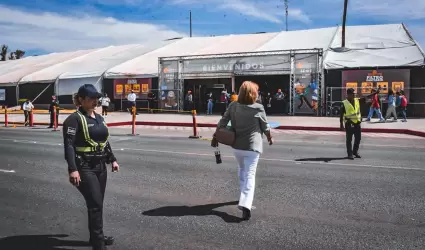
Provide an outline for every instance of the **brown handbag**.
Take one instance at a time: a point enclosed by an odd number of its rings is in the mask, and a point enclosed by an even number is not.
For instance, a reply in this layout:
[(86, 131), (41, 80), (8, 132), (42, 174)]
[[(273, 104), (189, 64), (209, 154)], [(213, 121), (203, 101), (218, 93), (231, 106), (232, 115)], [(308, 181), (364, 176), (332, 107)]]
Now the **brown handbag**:
[(216, 130), (215, 135), (217, 142), (226, 145), (231, 146), (234, 144), (235, 138), (236, 136), (234, 126), (235, 128), (235, 121), (231, 119), (231, 127), (220, 128)]
[(215, 137), (218, 143), (220, 143), (225, 145), (232, 146), (235, 140), (235, 133), (231, 127), (231, 129), (227, 128), (219, 128), (215, 133)]

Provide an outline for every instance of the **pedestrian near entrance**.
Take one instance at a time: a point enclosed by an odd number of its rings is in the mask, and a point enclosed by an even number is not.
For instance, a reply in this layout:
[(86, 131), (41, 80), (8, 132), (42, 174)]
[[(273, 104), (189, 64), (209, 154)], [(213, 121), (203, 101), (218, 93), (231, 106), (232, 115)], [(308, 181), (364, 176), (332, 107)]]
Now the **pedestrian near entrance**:
[[(340, 117), (340, 126), (341, 130), (344, 130), (344, 125), (345, 123), (346, 141), (346, 145), (348, 157), (350, 159), (354, 159), (354, 155), (357, 158), (361, 158), (358, 152), (360, 144), (361, 138), (361, 122), (360, 103), (359, 98), (355, 98), (355, 91), (352, 87), (346, 90), (347, 95), (347, 99), (344, 100), (341, 108)], [(354, 147), (352, 144), (352, 140), (353, 134), (355, 139), (354, 142)]]
[(25, 126), (29, 126), (29, 119), (30, 113), (34, 108), (33, 104), (32, 104), (31, 100), (28, 100), (23, 104), (22, 108), (24, 112), (25, 124)]
[(56, 122), (59, 123), (59, 119), (58, 121), (59, 115), (59, 103), (56, 97), (57, 96), (52, 96), (52, 100), (50, 105), (49, 105), (50, 123), (49, 127), (47, 128), (53, 128), (54, 124), (54, 114), (56, 114)]
[(110, 102), (111, 102), (109, 97), (108, 96), (106, 92), (103, 97), (101, 97), (99, 101), (100, 101), (102, 108), (102, 116), (107, 117), (107, 114)]
[[(218, 129), (227, 127), (228, 122), (231, 121), (232, 128), (235, 133), (235, 140), (232, 146), (234, 150), (234, 155), (239, 166), (240, 194), (238, 208), (243, 211), (242, 219), (249, 220), (251, 216), (251, 211), (254, 195), (256, 170), (260, 155), (263, 151), (263, 135), (264, 133), (267, 137), (270, 146), (273, 142), (270, 130), (270, 125), (268, 124), (265, 110), (262, 104), (256, 103), (258, 95), (258, 84), (246, 80), (242, 85), (239, 91), (238, 100), (229, 104), (228, 108), (219, 122), (217, 128)], [(214, 134), (211, 146), (218, 147), (218, 142)]]
[(106, 164), (112, 164), (112, 171), (115, 172), (119, 170), (119, 166), (108, 141), (109, 132), (105, 122), (102, 116), (94, 112), (98, 103), (98, 99), (102, 96), (92, 84), (85, 84), (79, 88), (78, 92), (75, 96), (74, 102), (79, 107), (77, 111), (69, 116), (64, 122), (63, 127), (63, 131), (65, 158), (68, 164), (69, 180), (72, 184), (76, 186), (85, 199), (88, 215), (88, 226), (90, 234), (90, 243), (94, 250), (103, 250), (114, 241), (113, 237), (105, 237), (103, 231), (103, 204), (107, 178), (107, 168)]

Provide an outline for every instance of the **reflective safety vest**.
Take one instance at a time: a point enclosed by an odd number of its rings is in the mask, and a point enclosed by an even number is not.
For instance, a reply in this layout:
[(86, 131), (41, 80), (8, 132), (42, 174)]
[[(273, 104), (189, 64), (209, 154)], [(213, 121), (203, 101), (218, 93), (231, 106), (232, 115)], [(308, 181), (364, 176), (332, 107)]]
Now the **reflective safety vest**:
[[(87, 121), (84, 115), (79, 111), (75, 112), (78, 114), (81, 120), (81, 124), (84, 137), (86, 143), (90, 145), (91, 146), (81, 147), (76, 147), (76, 152), (102, 152), (105, 147), (107, 143), (109, 136), (109, 131), (106, 140), (103, 142), (96, 142), (90, 138), (89, 134)], [(107, 126), (105, 120), (103, 125)]]
[(361, 122), (360, 104), (358, 98), (355, 98), (354, 101), (354, 108), (353, 106), (348, 100), (344, 100), (343, 102), (345, 110), (344, 119), (345, 121), (350, 120), (354, 123), (356, 124), (360, 122)]

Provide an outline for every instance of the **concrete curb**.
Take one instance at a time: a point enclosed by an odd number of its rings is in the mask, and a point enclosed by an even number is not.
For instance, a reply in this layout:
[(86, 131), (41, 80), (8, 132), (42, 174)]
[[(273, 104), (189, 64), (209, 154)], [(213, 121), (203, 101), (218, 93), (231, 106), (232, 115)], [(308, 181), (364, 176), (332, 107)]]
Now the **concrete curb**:
[[(404, 134), (421, 137), (425, 137), (425, 132), (415, 130), (405, 129), (398, 129), (376, 128), (362, 128), (362, 132), (367, 133), (379, 133), (400, 134)], [(340, 129), (336, 127), (323, 127), (291, 126), (280, 126), (274, 129), (285, 130), (294, 130), (317, 131), (331, 131), (333, 132), (340, 131)], [(157, 126), (163, 126), (186, 127), (192, 127), (194, 123), (176, 122), (154, 122), (136, 121), (136, 125)], [(107, 123), (108, 127), (132, 126), (132, 121), (126, 122), (117, 122)], [(215, 128), (218, 124), (206, 123), (198, 123), (196, 127), (206, 127)], [(50, 123), (34, 123), (34, 125), (48, 126)], [(25, 123), (19, 122), (17, 123), (8, 123), (11, 125), (15, 124), (18, 125), (22, 125)], [(4, 124), (4, 122), (0, 122), (0, 124)], [(58, 124), (58, 126), (62, 126), (62, 124)]]

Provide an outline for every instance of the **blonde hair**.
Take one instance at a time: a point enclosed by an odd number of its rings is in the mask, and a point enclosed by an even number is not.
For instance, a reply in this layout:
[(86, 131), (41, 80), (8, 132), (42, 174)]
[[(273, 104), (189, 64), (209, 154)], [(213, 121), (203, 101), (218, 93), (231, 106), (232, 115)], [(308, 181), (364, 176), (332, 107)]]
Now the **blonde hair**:
[(258, 91), (259, 87), (258, 84), (255, 83), (251, 81), (246, 81), (244, 82), (243, 82), (239, 90), (237, 102), (247, 105), (253, 104), (256, 102), (258, 95)]

